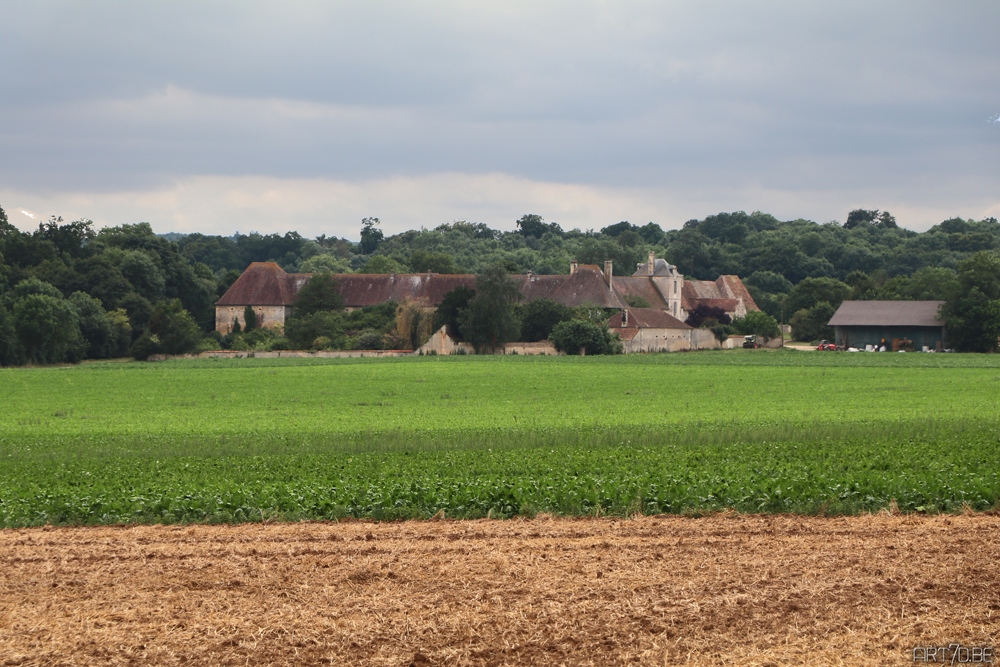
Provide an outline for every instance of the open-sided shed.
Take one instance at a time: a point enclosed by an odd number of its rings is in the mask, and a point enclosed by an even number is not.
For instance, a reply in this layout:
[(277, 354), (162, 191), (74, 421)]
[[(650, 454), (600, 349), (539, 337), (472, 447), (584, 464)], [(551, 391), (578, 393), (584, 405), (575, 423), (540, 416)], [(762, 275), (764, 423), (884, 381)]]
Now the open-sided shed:
[(940, 349), (944, 346), (945, 332), (944, 324), (939, 318), (939, 311), (942, 301), (844, 301), (828, 323), (836, 329), (836, 343), (845, 347), (863, 348), (867, 345), (881, 345), (884, 340), (888, 348), (894, 339), (910, 339), (918, 351), (925, 346), (931, 349)]

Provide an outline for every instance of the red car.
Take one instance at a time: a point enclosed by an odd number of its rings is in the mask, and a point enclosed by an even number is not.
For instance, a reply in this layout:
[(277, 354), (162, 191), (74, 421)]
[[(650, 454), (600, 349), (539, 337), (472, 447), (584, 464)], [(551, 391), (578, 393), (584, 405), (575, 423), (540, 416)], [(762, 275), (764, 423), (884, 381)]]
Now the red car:
[(835, 344), (831, 343), (826, 340), (821, 340), (818, 346), (817, 351), (836, 351), (837, 348)]

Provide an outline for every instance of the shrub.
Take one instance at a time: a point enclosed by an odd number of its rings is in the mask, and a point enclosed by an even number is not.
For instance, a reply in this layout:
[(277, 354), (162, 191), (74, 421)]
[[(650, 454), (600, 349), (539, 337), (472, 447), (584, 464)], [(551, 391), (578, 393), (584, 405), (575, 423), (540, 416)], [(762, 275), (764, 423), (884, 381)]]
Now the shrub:
[(147, 360), (151, 355), (162, 353), (162, 348), (159, 338), (156, 334), (151, 333), (147, 330), (133, 343), (129, 351), (129, 355), (136, 360), (143, 361)]
[(416, 302), (404, 301), (398, 305), (396, 312), (396, 326), (387, 336), (393, 348), (400, 349), (416, 350), (428, 340), (433, 332), (435, 311), (425, 307)]
[(270, 341), (265, 350), (272, 351), (280, 351), (292, 349), (290, 341), (285, 336), (280, 336)]
[(726, 325), (717, 324), (709, 328), (719, 343), (723, 343), (728, 340), (730, 327)]
[(332, 311), (320, 311), (305, 316), (292, 318), (287, 321), (285, 328), (285, 334), (292, 345), (294, 349), (310, 349), (317, 337), (325, 337), (338, 346), (343, 342), (344, 334), (343, 317), (340, 313)]
[(192, 351), (198, 344), (202, 337), (201, 331), (191, 314), (183, 308), (180, 300), (176, 299), (170, 302), (161, 302), (154, 308), (149, 325), (149, 331), (157, 336), (164, 353), (173, 355), (182, 354)]
[(743, 318), (739, 318), (733, 321), (733, 325), (735, 332), (741, 335), (755, 335), (770, 338), (777, 338), (782, 336), (776, 319), (763, 312), (752, 311), (747, 313)]
[(813, 341), (821, 339), (834, 339), (834, 328), (827, 325), (837, 308), (827, 302), (819, 302), (813, 307), (806, 309), (801, 309), (794, 314), (791, 320), (792, 334), (795, 339), (801, 341)]
[(383, 347), (383, 335), (371, 330), (366, 330), (357, 337), (354, 342), (353, 349), (364, 350), (381, 350)]
[(685, 323), (692, 327), (696, 328), (703, 327), (709, 328), (720, 324), (727, 325), (731, 323), (732, 319), (722, 308), (703, 304), (699, 304), (696, 308), (691, 311)]
[(606, 325), (602, 326), (580, 320), (574, 319), (558, 323), (551, 332), (549, 339), (558, 350), (570, 354), (583, 353), (589, 355), (614, 354), (620, 353), (622, 348), (616, 334), (611, 333)]

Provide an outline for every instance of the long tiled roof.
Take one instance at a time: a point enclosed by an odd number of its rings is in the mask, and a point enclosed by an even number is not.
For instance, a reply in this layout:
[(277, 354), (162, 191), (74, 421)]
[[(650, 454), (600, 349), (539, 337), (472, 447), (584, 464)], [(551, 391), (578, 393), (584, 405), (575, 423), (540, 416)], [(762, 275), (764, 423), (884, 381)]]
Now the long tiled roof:
[(400, 302), (410, 300), (432, 305), (440, 304), (445, 294), (459, 286), (463, 286), (474, 289), (475, 275), (408, 274), (342, 274), (336, 276), (337, 288), (347, 307), (360, 307), (382, 303), (390, 300)]
[[(653, 309), (666, 310), (668, 305), (649, 277), (614, 277), (610, 288), (601, 267), (581, 264), (571, 275), (522, 275), (512, 276), (527, 301), (547, 298), (571, 307), (593, 304), (599, 307), (620, 309), (627, 308), (626, 296), (638, 296), (646, 300)], [(433, 306), (438, 305), (446, 294), (460, 285), (475, 289), (475, 276), (467, 274), (447, 275), (429, 274), (336, 274), (337, 286), (346, 306), (354, 308), (386, 302), (410, 300)], [(274, 262), (254, 262), (219, 300), (217, 306), (266, 305), (293, 306), (295, 296), (312, 274), (288, 274)], [(749, 311), (758, 309), (737, 276), (723, 276), (717, 281), (685, 281), (682, 292), (682, 306), (689, 311), (700, 301), (713, 300), (729, 311), (735, 309), (736, 298), (742, 297)]]
[(945, 325), (939, 318), (938, 310), (944, 301), (844, 301), (829, 322), (829, 326), (915, 326), (940, 327)]
[[(686, 329), (690, 329), (690, 326), (660, 309), (652, 308), (627, 308), (628, 319), (626, 328)], [(623, 329), (624, 313), (615, 313), (608, 321), (609, 328)]]
[(526, 276), (513, 276), (518, 282), (526, 301), (532, 301), (541, 298), (548, 298), (568, 306), (573, 307), (590, 304), (605, 308), (622, 308), (626, 306), (622, 298), (608, 287), (603, 271), (595, 265), (580, 265), (572, 275)]
[(614, 288), (620, 293), (623, 298), (630, 296), (643, 298), (651, 307), (665, 310), (668, 309), (668, 304), (663, 298), (660, 292), (648, 277), (614, 277), (613, 282)]

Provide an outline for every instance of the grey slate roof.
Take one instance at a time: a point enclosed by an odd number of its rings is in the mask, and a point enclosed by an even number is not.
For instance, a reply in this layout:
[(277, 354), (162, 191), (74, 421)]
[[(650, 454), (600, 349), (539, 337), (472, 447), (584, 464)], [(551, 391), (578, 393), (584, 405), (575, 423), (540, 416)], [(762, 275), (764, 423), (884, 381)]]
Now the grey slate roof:
[(945, 324), (938, 319), (938, 310), (944, 301), (844, 301), (829, 322), (829, 326), (917, 326), (940, 327)]

